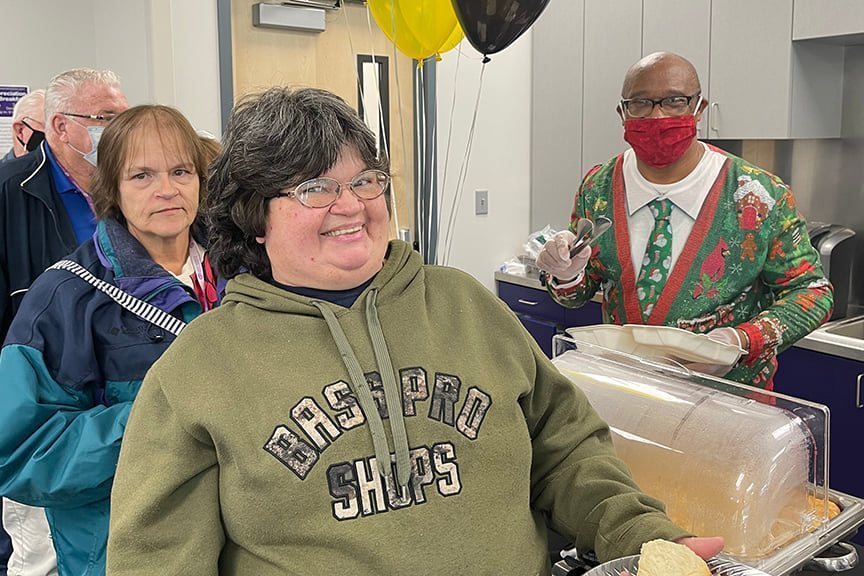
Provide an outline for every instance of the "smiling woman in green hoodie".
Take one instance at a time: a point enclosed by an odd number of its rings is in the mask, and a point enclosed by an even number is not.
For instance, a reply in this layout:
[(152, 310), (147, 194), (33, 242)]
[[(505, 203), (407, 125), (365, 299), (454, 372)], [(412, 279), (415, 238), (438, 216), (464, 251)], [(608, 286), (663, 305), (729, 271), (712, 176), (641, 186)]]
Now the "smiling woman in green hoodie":
[(706, 558), (722, 548), (720, 539), (692, 538), (665, 516), (661, 503), (639, 492), (613, 451), (609, 430), (580, 392), (556, 371), (510, 311), (478, 282), (457, 270), (425, 265), (406, 243), (388, 240), (388, 160), (376, 156), (374, 136), (343, 100), (325, 91), (276, 89), (250, 97), (235, 108), (210, 180), (212, 250), (222, 273), (232, 278), (220, 308), (190, 325), (150, 372), (135, 402), (126, 431), (113, 491), (108, 558), (109, 574), (249, 575), (394, 574), (549, 574), (545, 526), (572, 537), (580, 550), (594, 549), (601, 560), (638, 552), (641, 543), (656, 538), (682, 540)]

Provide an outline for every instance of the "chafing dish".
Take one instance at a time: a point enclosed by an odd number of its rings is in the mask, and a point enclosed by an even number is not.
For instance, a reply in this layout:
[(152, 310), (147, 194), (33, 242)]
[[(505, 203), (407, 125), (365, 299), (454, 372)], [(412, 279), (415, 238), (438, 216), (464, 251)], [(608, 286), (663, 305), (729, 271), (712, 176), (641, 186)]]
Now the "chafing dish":
[[(586, 572), (584, 576), (619, 576), (625, 570), (629, 573), (638, 575), (638, 563), (639, 555), (634, 556), (629, 556), (605, 563)], [(716, 558), (708, 561), (707, 563), (712, 575), (713, 576), (770, 576), (763, 571), (737, 563)]]
[[(786, 576), (806, 566), (834, 572), (856, 565), (855, 549), (842, 543), (864, 523), (864, 500), (828, 489), (830, 414), (826, 406), (691, 372), (681, 367), (602, 348), (557, 335), (553, 344), (556, 367), (583, 390), (600, 415), (610, 424), (616, 449), (644, 491), (666, 502), (669, 516), (696, 535), (724, 535), (727, 545), (720, 559), (758, 569), (775, 576)], [(848, 549), (838, 558), (818, 558), (819, 553), (838, 544)], [(555, 574), (566, 574), (559, 565)], [(830, 502), (840, 508), (832, 511)]]

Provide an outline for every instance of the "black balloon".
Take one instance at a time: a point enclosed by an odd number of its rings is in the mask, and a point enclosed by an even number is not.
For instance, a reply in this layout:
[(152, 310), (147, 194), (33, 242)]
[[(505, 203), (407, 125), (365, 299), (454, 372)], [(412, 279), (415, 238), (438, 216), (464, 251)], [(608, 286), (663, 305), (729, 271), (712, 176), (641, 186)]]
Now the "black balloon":
[(485, 55), (497, 53), (510, 45), (533, 24), (548, 4), (549, 0), (451, 0), (460, 24), (467, 38), (477, 50)]

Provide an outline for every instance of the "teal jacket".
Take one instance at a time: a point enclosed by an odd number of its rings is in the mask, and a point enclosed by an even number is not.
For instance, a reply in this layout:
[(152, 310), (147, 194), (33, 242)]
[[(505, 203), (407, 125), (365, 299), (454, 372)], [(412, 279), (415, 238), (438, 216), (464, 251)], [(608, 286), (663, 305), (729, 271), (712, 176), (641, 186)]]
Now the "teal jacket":
[[(87, 576), (104, 574), (109, 512), (109, 497), (124, 429), (134, 399), (146, 371), (167, 348), (174, 336), (132, 314), (72, 273), (62, 270), (47, 270), (33, 283), (12, 323), (0, 356), (0, 483), (0, 494), (22, 503), (45, 508), (51, 531), (61, 576)], [(200, 305), (183, 284), (151, 260), (141, 245), (117, 221), (107, 220), (99, 223), (94, 237), (69, 256), (98, 277), (188, 322), (200, 313)]]

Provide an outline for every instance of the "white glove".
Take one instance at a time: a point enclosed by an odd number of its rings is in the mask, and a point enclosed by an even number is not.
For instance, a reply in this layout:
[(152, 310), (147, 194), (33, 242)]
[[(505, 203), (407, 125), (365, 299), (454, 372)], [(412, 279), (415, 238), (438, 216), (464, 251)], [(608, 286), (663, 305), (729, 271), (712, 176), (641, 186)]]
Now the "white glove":
[(547, 241), (537, 257), (536, 262), (537, 267), (549, 273), (562, 283), (566, 283), (580, 275), (587, 265), (593, 249), (588, 245), (571, 259), (569, 253), (576, 240), (576, 236), (572, 232), (565, 230), (555, 234), (553, 238)]
[(738, 332), (735, 328), (729, 327), (722, 327), (713, 330), (707, 334), (708, 338), (717, 342), (738, 347), (739, 353), (735, 360), (728, 364), (710, 364), (691, 362), (684, 363), (684, 366), (690, 370), (714, 376), (723, 377), (736, 365), (738, 361), (745, 352)]
[(712, 330), (706, 335), (710, 339), (725, 344), (729, 344), (743, 350), (743, 344), (738, 333), (738, 330), (732, 327), (722, 327)]

